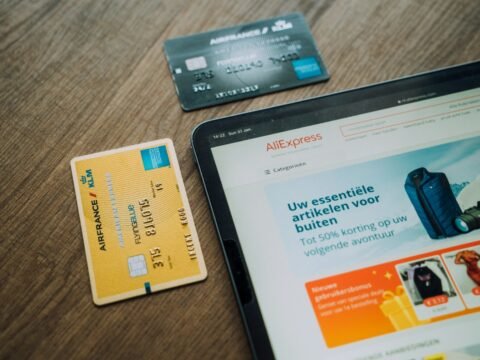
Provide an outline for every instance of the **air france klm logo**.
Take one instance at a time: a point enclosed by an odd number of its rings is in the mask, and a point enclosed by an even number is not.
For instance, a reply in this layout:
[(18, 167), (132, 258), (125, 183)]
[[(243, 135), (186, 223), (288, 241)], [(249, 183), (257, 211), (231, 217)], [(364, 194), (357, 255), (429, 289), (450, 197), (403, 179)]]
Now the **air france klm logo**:
[[(262, 35), (263, 34), (265, 29), (261, 30), (262, 29), (254, 29), (252, 30), (228, 35), (210, 39), (210, 45), (215, 45), (225, 43), (242, 39), (250, 38)], [(268, 32), (268, 27), (267, 30)]]
[(95, 233), (96, 235), (99, 248), (102, 251), (107, 251), (106, 246), (105, 240), (105, 236), (103, 232), (103, 228), (100, 211), (100, 206), (97, 199), (97, 195), (95, 193), (89, 192), (89, 194), (92, 199), (90, 202), (92, 211), (93, 219), (95, 223)]
[(273, 32), (276, 32), (286, 30), (293, 28), (293, 24), (284, 20), (279, 20), (277, 21), (271, 26)]
[(85, 185), (87, 184), (88, 186), (88, 188), (94, 188), (94, 181), (93, 174), (91, 169), (87, 169), (84, 176), (83, 174), (80, 178), (81, 183)]

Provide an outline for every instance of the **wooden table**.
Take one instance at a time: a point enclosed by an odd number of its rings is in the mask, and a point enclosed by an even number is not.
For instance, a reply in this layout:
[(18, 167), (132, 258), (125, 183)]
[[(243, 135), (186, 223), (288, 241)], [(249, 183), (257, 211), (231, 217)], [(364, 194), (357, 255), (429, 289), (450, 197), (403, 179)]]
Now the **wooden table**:
[[(193, 162), (188, 139), (192, 128), (203, 120), (265, 107), (473, 60), (480, 58), (480, 7), (477, 1), (368, 0), (362, 1), (219, 1), (74, 1), (39, 0), (35, 1), (8, 1), (0, 4), (0, 326), (0, 358), (80, 358), (243, 359), (251, 356), (199, 177)], [(167, 137), (175, 143), (210, 277), (204, 282), (101, 308), (93, 306), (69, 163), (71, 157)], [(189, 113), (180, 110), (162, 48), (164, 41), (169, 38), (268, 17), (293, 11), (304, 12), (331, 74), (329, 82)]]

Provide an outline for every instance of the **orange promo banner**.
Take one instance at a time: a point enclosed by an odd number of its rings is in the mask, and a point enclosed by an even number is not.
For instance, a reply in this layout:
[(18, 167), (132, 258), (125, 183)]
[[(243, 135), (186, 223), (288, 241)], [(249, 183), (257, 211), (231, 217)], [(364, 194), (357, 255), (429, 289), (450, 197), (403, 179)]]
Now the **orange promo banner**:
[(421, 254), (306, 283), (306, 288), (323, 335), (328, 347), (334, 347), (414, 327), (480, 311), (480, 287), (472, 271), (478, 264), (480, 257), (480, 240), (469, 243)]

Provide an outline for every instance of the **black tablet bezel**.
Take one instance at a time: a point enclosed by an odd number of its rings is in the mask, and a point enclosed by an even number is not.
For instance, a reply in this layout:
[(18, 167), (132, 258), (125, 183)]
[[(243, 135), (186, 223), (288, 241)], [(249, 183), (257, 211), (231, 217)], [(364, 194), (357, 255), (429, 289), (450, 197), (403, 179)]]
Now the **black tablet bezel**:
[[(418, 101), (480, 86), (480, 61), (478, 61), (368, 86), (274, 107), (203, 122), (193, 130), (191, 138), (192, 147), (212, 214), (242, 318), (254, 358), (266, 359), (275, 358), (251, 281), (227, 201), (211, 151), (212, 147), (311, 125), (390, 107), (404, 103)], [(237, 131), (244, 128), (254, 129), (246, 133)]]

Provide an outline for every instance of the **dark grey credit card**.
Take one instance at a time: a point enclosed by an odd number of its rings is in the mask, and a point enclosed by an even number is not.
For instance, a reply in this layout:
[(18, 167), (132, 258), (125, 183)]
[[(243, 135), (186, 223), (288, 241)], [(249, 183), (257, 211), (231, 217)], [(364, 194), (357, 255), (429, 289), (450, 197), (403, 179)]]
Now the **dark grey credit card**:
[(328, 80), (329, 76), (304, 17), (299, 12), (242, 25), (167, 40), (163, 46), (182, 108), (187, 111), (243, 99), (313, 83)]

